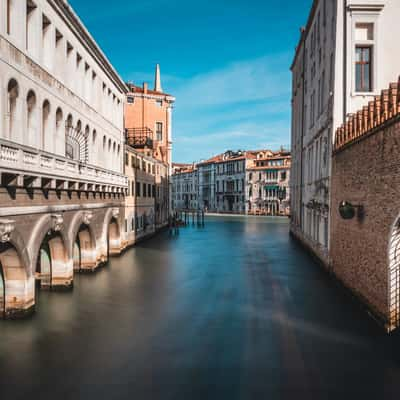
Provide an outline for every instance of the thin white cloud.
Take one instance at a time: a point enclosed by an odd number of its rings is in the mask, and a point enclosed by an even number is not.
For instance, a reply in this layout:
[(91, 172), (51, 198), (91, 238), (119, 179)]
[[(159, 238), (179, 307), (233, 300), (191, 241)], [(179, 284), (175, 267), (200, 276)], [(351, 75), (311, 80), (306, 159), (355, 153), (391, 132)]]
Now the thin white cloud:
[(287, 67), (290, 56), (286, 53), (272, 55), (259, 58), (231, 63), (224, 68), (220, 69), (196, 76), (180, 85), (175, 93), (178, 102), (178, 106), (184, 108), (192, 108), (245, 102), (270, 99), (279, 96), (290, 94), (290, 75)]

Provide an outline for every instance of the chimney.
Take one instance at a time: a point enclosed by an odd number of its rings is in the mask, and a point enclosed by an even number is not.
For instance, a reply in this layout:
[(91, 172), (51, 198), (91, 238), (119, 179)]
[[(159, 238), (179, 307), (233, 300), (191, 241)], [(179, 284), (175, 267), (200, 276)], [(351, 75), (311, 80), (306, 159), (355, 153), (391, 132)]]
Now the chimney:
[(154, 90), (158, 92), (162, 92), (161, 79), (160, 72), (160, 68), (159, 64), (156, 64), (155, 79), (155, 81)]
[(148, 85), (145, 81), (143, 84), (143, 90), (144, 94), (147, 94), (148, 92)]

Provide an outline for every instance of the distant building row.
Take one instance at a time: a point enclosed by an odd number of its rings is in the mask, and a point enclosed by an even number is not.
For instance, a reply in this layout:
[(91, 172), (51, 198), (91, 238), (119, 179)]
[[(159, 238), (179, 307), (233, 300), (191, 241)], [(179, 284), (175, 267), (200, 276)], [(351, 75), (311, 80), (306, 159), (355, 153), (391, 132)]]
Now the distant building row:
[(174, 164), (174, 172), (172, 176), (172, 209), (201, 209), (209, 212), (226, 213), (272, 215), (290, 215), (290, 189), (289, 184), (290, 178), (291, 158), (290, 153), (285, 151), (275, 152), (266, 150), (258, 151), (229, 151), (197, 164)]

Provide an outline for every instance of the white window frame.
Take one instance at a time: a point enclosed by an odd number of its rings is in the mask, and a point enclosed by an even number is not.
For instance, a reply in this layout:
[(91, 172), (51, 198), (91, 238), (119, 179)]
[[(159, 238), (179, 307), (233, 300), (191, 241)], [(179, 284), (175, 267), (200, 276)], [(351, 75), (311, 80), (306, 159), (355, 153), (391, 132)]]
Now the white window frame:
[[(349, 44), (349, 48), (351, 75), (351, 96), (373, 96), (379, 94), (379, 85), (378, 81), (379, 71), (379, 20), (380, 12), (363, 11), (352, 11), (350, 15), (351, 21), (351, 40)], [(372, 57), (371, 64), (372, 71), (371, 75), (372, 83), (372, 90), (369, 92), (358, 92), (356, 89), (356, 46), (368, 46), (372, 48), (371, 57)], [(356, 26), (359, 24), (373, 24), (373, 40), (356, 40)]]

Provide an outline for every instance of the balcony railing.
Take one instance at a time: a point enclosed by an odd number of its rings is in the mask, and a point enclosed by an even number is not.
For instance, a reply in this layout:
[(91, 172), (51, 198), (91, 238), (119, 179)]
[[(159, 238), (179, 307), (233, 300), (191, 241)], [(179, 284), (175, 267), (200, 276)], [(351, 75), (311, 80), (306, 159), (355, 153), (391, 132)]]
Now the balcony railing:
[(4, 173), (34, 177), (40, 177), (65, 181), (69, 181), (104, 186), (109, 186), (121, 188), (127, 186), (127, 178), (122, 174), (100, 168), (99, 167), (83, 163), (50, 153), (0, 139), (0, 171)]
[(146, 148), (153, 149), (154, 138), (154, 134), (152, 130), (146, 126), (142, 128), (131, 128), (125, 130), (126, 139), (126, 143), (132, 147), (141, 149)]

